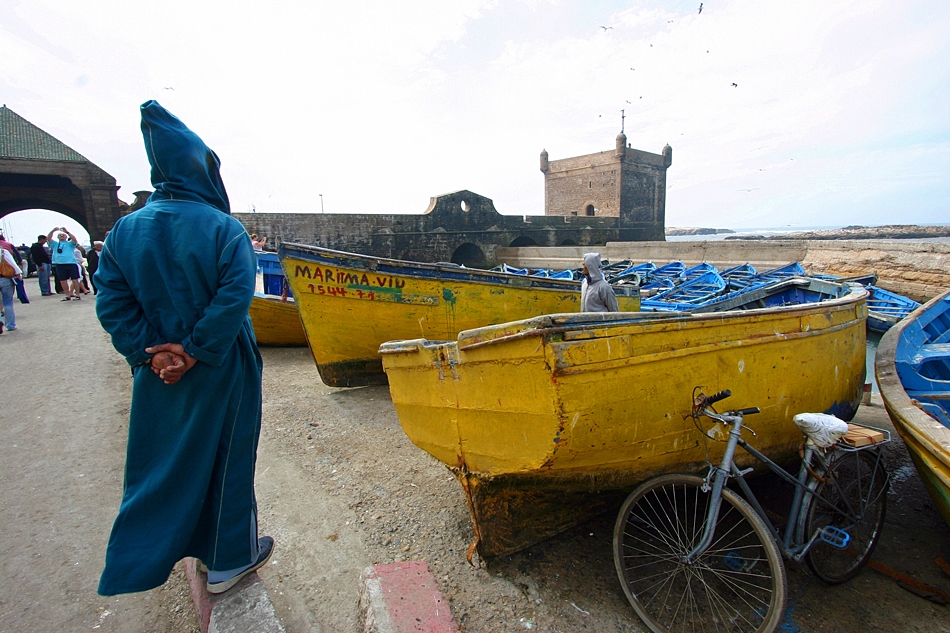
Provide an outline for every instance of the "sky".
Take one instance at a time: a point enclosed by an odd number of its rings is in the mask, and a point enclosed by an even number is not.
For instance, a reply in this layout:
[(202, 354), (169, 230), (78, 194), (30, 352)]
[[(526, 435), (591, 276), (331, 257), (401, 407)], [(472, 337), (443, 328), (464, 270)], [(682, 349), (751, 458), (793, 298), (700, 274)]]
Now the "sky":
[[(151, 185), (139, 127), (138, 105), (155, 98), (197, 132), (221, 158), (223, 175), (235, 212), (423, 213), (431, 196), (466, 189), (492, 199), (500, 214), (543, 215), (545, 189), (538, 156), (545, 149), (552, 160), (613, 149), (624, 111), (625, 134), (633, 148), (658, 153), (670, 143), (674, 159), (667, 175), (666, 225), (725, 228), (950, 223), (950, 3), (945, 0), (800, 0), (794, 3), (733, 0), (676, 0), (361, 0), (346, 2), (175, 0), (151, 3), (128, 0), (3, 0), (0, 7), (0, 102), (115, 176), (124, 202)], [(85, 234), (77, 224), (51, 212), (23, 211), (0, 220), (19, 243), (61, 224)]]

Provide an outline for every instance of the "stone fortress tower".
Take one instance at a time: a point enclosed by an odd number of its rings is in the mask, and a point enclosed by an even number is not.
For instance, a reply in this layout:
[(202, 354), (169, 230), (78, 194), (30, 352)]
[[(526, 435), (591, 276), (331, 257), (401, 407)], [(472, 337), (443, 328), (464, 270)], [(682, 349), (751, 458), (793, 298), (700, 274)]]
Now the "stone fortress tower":
[(634, 149), (628, 144), (626, 135), (622, 132), (616, 138), (616, 149), (597, 153), (551, 161), (546, 150), (541, 153), (541, 170), (545, 176), (545, 216), (586, 216), (591, 217), (610, 216), (619, 218), (620, 237), (621, 241), (665, 240), (665, 207), (666, 171), (672, 162), (672, 148), (667, 144), (660, 155)]

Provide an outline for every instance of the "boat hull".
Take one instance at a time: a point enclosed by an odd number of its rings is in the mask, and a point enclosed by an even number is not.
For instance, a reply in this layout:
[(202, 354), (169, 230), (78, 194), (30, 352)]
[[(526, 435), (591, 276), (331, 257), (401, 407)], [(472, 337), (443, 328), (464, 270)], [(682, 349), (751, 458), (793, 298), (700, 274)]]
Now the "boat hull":
[(710, 394), (726, 387), (734, 392), (728, 406), (760, 406), (762, 413), (749, 420), (755, 446), (779, 461), (794, 459), (801, 437), (790, 418), (800, 412), (821, 411), (851, 420), (860, 402), (865, 374), (866, 332), (866, 291), (855, 287), (846, 297), (817, 304), (729, 313), (694, 315), (653, 313), (594, 315), (555, 315), (460, 333), (457, 342), (393, 341), (380, 348), (393, 400), (404, 431), (415, 444), (449, 466), (465, 489), (482, 558), (513, 552), (569, 527), (619, 498), (643, 480), (661, 473), (703, 470), (708, 460), (720, 459), (723, 442), (705, 441), (688, 416), (694, 386)]
[[(950, 429), (920, 408), (922, 402), (946, 401), (950, 396), (950, 380), (933, 381), (931, 395), (936, 397), (926, 398), (927, 391), (912, 391), (914, 397), (908, 394), (897, 367), (898, 359), (907, 357), (908, 353), (929, 342), (916, 327), (918, 319), (927, 318), (936, 309), (950, 315), (950, 291), (936, 298), (893, 326), (881, 339), (876, 354), (875, 373), (885, 407), (895, 427), (907, 446), (909, 453), (924, 484), (945, 522), (950, 526)], [(927, 327), (930, 332), (943, 332), (943, 339), (936, 342), (945, 344), (948, 337), (946, 328)]]
[(259, 345), (282, 346), (305, 346), (307, 342), (295, 302), (289, 301), (283, 304), (279, 298), (254, 295), (249, 310), (256, 339)]
[[(379, 352), (380, 344), (390, 340), (422, 337), (443, 340), (456, 338), (460, 331), (549, 313), (577, 311), (580, 303), (580, 283), (570, 280), (533, 277), (463, 268), (453, 265), (417, 263), (371, 257), (296, 244), (283, 244), (280, 249), (281, 262), (299, 308), (302, 322), (322, 380), (328, 385), (342, 387), (386, 383)], [(629, 296), (617, 296), (622, 310), (639, 310), (639, 294), (632, 289)]]

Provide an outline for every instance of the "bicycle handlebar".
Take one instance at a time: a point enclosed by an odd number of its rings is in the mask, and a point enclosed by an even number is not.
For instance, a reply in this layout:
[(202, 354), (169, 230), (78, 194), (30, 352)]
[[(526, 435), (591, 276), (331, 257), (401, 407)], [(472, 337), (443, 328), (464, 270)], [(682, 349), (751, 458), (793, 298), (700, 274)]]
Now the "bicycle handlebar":
[(760, 413), (760, 408), (756, 407), (751, 407), (732, 412), (738, 415), (742, 416)]
[(706, 407), (715, 403), (716, 402), (726, 399), (732, 395), (730, 389), (725, 389), (711, 396), (706, 397), (703, 403), (703, 407)]

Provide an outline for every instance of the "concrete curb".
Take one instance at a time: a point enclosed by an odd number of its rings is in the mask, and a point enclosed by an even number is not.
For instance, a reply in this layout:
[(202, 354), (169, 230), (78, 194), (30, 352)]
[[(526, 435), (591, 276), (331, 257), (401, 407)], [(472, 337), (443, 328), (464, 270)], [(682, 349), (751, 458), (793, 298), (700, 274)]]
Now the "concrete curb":
[(441, 592), (426, 562), (422, 561), (393, 563), (366, 568), (360, 577), (358, 633), (407, 633), (414, 632), (437, 633), (460, 633), (447, 602)]
[(245, 577), (233, 588), (221, 594), (210, 594), (206, 587), (206, 574), (197, 570), (197, 559), (187, 558), (184, 562), (184, 566), (202, 633), (286, 633), (278, 619), (264, 584), (256, 572)]

